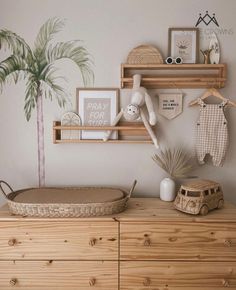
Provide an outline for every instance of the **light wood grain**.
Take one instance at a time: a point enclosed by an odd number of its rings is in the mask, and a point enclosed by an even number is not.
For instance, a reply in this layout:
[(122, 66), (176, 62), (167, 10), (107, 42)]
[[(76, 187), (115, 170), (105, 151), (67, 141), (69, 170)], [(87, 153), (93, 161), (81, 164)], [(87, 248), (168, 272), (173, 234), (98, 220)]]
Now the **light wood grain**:
[(85, 221), (92, 222), (96, 221), (100, 222), (105, 221), (112, 221), (116, 220), (122, 222), (129, 221), (134, 222), (165, 222), (169, 223), (178, 222), (196, 222), (196, 223), (200, 222), (216, 223), (214, 222), (232, 223), (236, 223), (236, 206), (232, 204), (225, 202), (224, 208), (210, 212), (207, 216), (195, 216), (183, 213), (175, 209), (173, 203), (166, 202), (162, 201), (158, 198), (131, 198), (128, 202), (128, 206), (127, 210), (119, 214), (95, 217), (83, 218), (43, 218), (25, 217), (12, 215), (10, 214), (6, 205), (0, 208), (0, 222), (11, 221), (39, 221), (43, 222), (50, 221), (48, 222), (57, 221), (64, 221), (68, 222), (73, 221), (78, 224)]
[(139, 223), (121, 223), (120, 228), (120, 257), (124, 260), (186, 260), (213, 260), (217, 261), (232, 260), (236, 260), (236, 224), (215, 224), (199, 223), (194, 225), (190, 223)]
[[(0, 261), (0, 289), (2, 290), (15, 288), (25, 290), (27, 289), (32, 290), (50, 289), (57, 290), (83, 290), (90, 289), (113, 290), (118, 290), (118, 262), (108, 261), (104, 262), (100, 261), (35, 261)], [(15, 284), (16, 285), (11, 285), (10, 283)]]
[(218, 210), (211, 211), (207, 216), (195, 216), (183, 213), (175, 209), (173, 202), (166, 202), (162, 201), (158, 198), (131, 198), (128, 204), (128, 209), (124, 212), (120, 214), (116, 215), (116, 219), (122, 222), (130, 221), (141, 222), (166, 222), (169, 224), (176, 222), (190, 222), (193, 226), (195, 222), (196, 223), (203, 223), (201, 222), (214, 223), (216, 222), (221, 223), (236, 223), (236, 206), (232, 204), (226, 202), (223, 208)]
[(125, 290), (211, 290), (236, 289), (236, 206), (226, 203), (223, 209), (214, 211), (203, 217), (188, 215), (175, 210), (172, 203), (163, 202), (156, 198), (133, 198), (129, 201), (127, 210), (117, 215), (86, 218), (38, 218), (15, 216), (10, 215), (6, 205), (0, 209), (0, 289), (43, 290), (78, 290), (82, 289)]
[[(227, 80), (224, 78), (220, 78), (215, 76), (209, 77), (204, 77), (204, 75), (198, 76), (197, 77), (193, 76), (184, 76), (182, 75), (177, 77), (173, 77), (171, 74), (171, 78), (167, 76), (166, 77), (160, 76), (144, 77), (143, 76), (142, 81), (146, 83), (150, 82), (151, 83), (158, 82), (162, 82), (166, 83), (171, 81), (176, 83), (179, 82), (184, 82), (187, 84), (188, 82), (192, 83), (197, 82), (206, 82), (223, 81)], [(123, 82), (131, 82), (132, 84), (133, 79), (131, 78), (123, 78)]]
[(226, 78), (226, 64), (219, 64), (215, 65), (209, 64), (175, 64), (171, 65), (163, 64), (121, 64), (121, 88), (131, 88), (133, 80), (132, 77), (135, 73), (140, 73), (143, 75), (142, 82), (142, 86), (149, 88), (171, 88), (175, 87), (180, 88), (206, 88), (213, 87), (220, 88), (225, 86)]
[(172, 64), (171, 66), (167, 64), (128, 64), (124, 63), (120, 65), (123, 68), (136, 69), (138, 69), (136, 68), (144, 70), (148, 69), (153, 70), (159, 69), (168, 70), (214, 70), (223, 69), (227, 67), (228, 66), (224, 63), (218, 64), (180, 64), (182, 65), (176, 64)]
[(94, 140), (90, 139), (76, 140), (78, 139), (68, 139), (58, 140), (58, 139), (53, 143), (57, 144), (68, 143), (94, 143), (107, 144), (111, 143), (116, 144), (125, 144), (123, 143), (132, 144), (152, 144), (154, 143), (150, 140), (124, 140), (120, 139), (114, 140), (109, 140), (105, 141), (97, 139)]
[(128, 261), (126, 262), (121, 262), (121, 271), (120, 290), (142, 290), (146, 289), (159, 290), (178, 290), (182, 289), (191, 290), (199, 289), (210, 290), (216, 289), (220, 290), (227, 289), (236, 289), (236, 262), (213, 263), (209, 262), (204, 263), (200, 262), (156, 262), (152, 261), (146, 262), (145, 261), (135, 262)]
[(0, 259), (11, 259), (15, 260), (24, 259), (28, 260), (41, 259), (57, 259), (80, 260), (118, 260), (118, 223), (114, 222), (103, 222), (99, 223), (93, 222), (85, 222), (79, 223), (75, 221), (73, 222), (35, 222), (25, 222), (23, 221), (18, 223), (12, 222), (0, 222)]
[[(58, 125), (60, 126), (54, 126), (54, 129), (57, 130), (83, 130), (99, 130), (97, 131), (102, 130), (100, 131), (107, 130), (116, 130), (114, 131), (123, 130), (127, 131), (132, 130), (134, 130), (134, 127), (132, 126), (62, 126)], [(135, 130), (146, 131), (146, 129), (145, 127), (140, 125), (135, 127)]]
[[(102, 144), (111, 143), (130, 143), (134, 144), (139, 143), (152, 143), (152, 142), (148, 133), (144, 125), (131, 123), (129, 124), (128, 125), (127, 121), (125, 125), (111, 126), (61, 126), (61, 122), (55, 121), (53, 123), (53, 143), (55, 144), (68, 143), (104, 143)], [(106, 142), (101, 139), (61, 139), (61, 131), (64, 130), (91, 130), (96, 131), (111, 130), (118, 131), (119, 133), (119, 138), (114, 140), (107, 140)], [(122, 136), (125, 136), (123, 135), (127, 136), (132, 135), (130, 136), (136, 135), (137, 137), (134, 141), (131, 137), (131, 139), (128, 139), (122, 140)], [(141, 138), (139, 139), (139, 135), (141, 135)]]

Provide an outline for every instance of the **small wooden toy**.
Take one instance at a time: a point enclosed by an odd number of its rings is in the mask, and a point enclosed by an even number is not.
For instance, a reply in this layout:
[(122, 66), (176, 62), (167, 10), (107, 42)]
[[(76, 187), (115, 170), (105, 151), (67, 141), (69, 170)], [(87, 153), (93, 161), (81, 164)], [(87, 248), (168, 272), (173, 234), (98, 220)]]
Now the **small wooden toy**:
[(204, 215), (208, 214), (209, 210), (212, 210), (218, 208), (222, 208), (224, 203), (224, 199), (222, 190), (220, 184), (216, 182), (208, 180), (196, 180), (198, 181), (191, 182), (181, 185), (174, 203), (175, 208), (180, 211), (187, 213), (196, 215), (199, 214)]
[(204, 64), (209, 64), (210, 62), (210, 54), (212, 50), (213, 49), (208, 49), (204, 51), (202, 50), (200, 50), (204, 57)]

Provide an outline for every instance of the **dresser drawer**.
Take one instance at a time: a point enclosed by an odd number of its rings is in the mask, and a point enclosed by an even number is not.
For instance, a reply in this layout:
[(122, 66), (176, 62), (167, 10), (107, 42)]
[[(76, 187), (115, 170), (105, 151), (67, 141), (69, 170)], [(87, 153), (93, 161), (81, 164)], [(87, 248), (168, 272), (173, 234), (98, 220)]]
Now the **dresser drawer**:
[(98, 261), (80, 261), (82, 262), (74, 261), (28, 261), (0, 261), (0, 289), (14, 289), (33, 290), (51, 289), (56, 290), (84, 290), (89, 289), (118, 290), (118, 262), (108, 261), (104, 262)]
[(184, 289), (189, 290), (199, 290), (197, 289), (211, 290), (236, 289), (236, 262), (163, 262), (151, 261), (147, 262), (137, 261), (133, 262), (129, 261), (123, 261), (120, 265), (120, 290), (143, 290), (147, 289), (152, 290), (180, 290)]
[(164, 259), (177, 260), (181, 259), (192, 260), (236, 260), (236, 223), (217, 223), (177, 223), (173, 224), (169, 223), (137, 223), (127, 222), (120, 225), (120, 254), (122, 260), (160, 260)]
[(46, 259), (55, 260), (53, 259), (84, 260), (113, 260), (118, 259), (118, 222), (83, 222), (76, 220), (71, 222), (47, 222), (43, 221), (23, 222), (0, 222), (0, 259), (11, 259), (15, 260), (20, 259), (39, 259), (41, 260)]

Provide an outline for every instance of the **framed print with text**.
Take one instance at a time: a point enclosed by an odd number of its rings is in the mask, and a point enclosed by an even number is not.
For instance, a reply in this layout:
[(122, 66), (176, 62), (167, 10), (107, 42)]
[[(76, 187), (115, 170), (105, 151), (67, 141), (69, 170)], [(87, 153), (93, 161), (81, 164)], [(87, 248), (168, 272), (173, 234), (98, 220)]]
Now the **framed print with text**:
[[(116, 116), (118, 111), (118, 99), (119, 89), (115, 88), (77, 88), (77, 111), (80, 117), (83, 126), (110, 126), (112, 122)], [(105, 131), (99, 130), (94, 131), (90, 130), (82, 130), (81, 139), (103, 139)], [(117, 131), (112, 133), (110, 139), (117, 139), (118, 136)]]

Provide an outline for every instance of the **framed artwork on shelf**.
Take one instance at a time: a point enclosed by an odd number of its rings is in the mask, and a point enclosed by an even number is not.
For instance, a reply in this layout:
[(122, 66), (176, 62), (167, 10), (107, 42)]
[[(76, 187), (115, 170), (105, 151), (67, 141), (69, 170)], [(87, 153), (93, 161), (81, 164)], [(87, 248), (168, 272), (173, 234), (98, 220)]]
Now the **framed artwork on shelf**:
[[(77, 88), (76, 98), (77, 100), (77, 111), (80, 117), (83, 126), (110, 126), (112, 123), (118, 112), (118, 106), (119, 88)], [(103, 139), (105, 131), (97, 130), (96, 131), (90, 130), (82, 130), (81, 135), (81, 139)], [(118, 137), (117, 132), (113, 132), (110, 139), (117, 139)]]
[(175, 57), (173, 58), (180, 57), (183, 59), (183, 63), (196, 63), (198, 62), (199, 50), (199, 32), (198, 28), (169, 28), (168, 35), (169, 33), (168, 40), (168, 56)]

